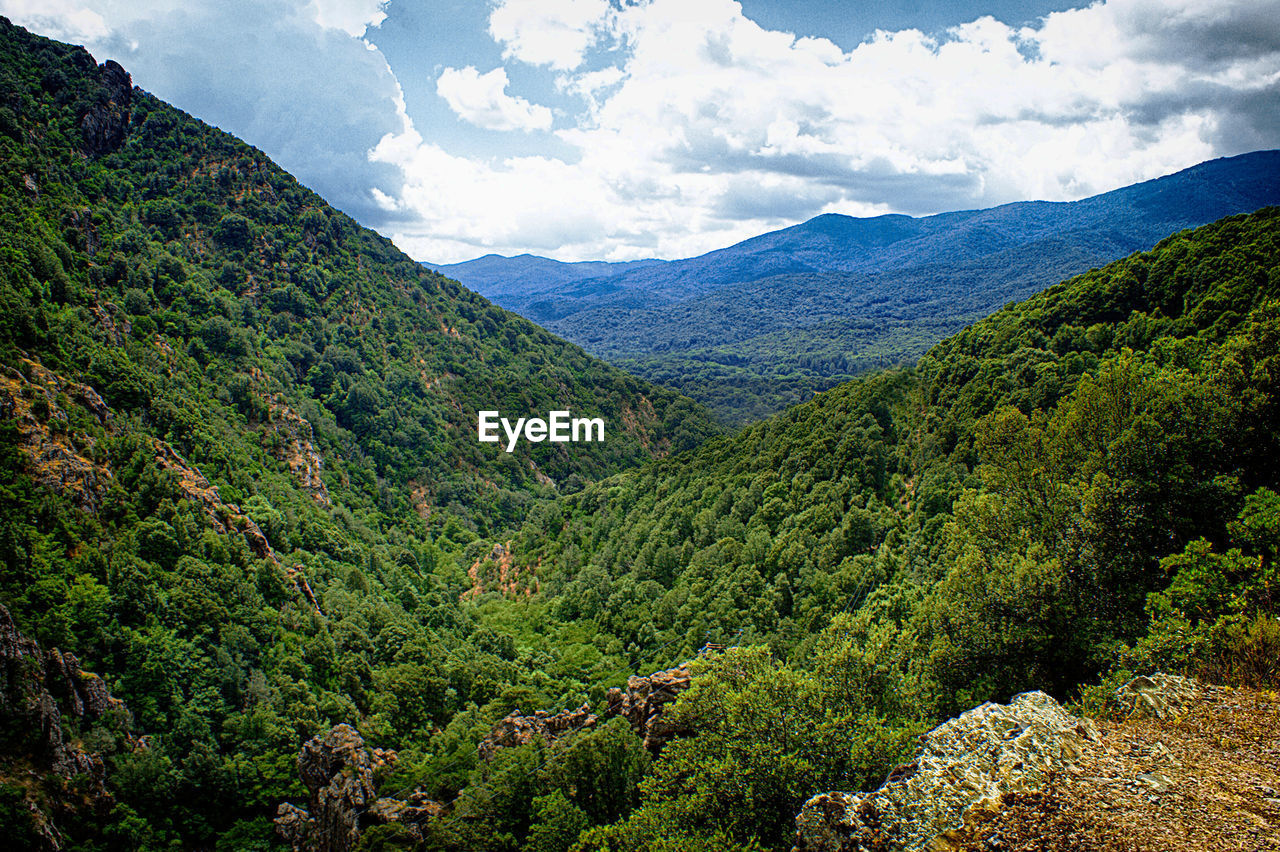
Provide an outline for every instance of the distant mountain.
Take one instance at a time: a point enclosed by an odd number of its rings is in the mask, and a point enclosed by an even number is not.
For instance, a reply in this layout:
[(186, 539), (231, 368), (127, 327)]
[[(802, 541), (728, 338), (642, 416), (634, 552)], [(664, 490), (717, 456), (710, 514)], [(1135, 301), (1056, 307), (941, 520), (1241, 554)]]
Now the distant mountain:
[(983, 210), (953, 212), (918, 218), (894, 214), (865, 219), (830, 214), (693, 258), (668, 262), (644, 261), (634, 264), (565, 264), (529, 256), (507, 259), (491, 256), (438, 269), (597, 354), (655, 381), (666, 382), (710, 406), (727, 422), (740, 423), (762, 416), (870, 367), (912, 361), (947, 334), (1009, 302), (1019, 300), (1059, 280), (1151, 246), (1170, 233), (1280, 202), (1280, 151), (1264, 151), (1206, 162), (1178, 173), (1074, 202), (1020, 202)]

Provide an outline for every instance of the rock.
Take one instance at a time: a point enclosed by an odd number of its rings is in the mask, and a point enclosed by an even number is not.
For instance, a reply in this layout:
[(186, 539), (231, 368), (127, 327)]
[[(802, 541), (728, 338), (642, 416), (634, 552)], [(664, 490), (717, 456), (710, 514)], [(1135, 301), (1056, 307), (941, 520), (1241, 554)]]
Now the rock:
[(1151, 772), (1138, 775), (1136, 779), (1137, 782), (1149, 788), (1156, 793), (1164, 793), (1174, 788), (1176, 784), (1167, 774), (1159, 772)]
[(132, 95), (131, 76), (115, 61), (109, 60), (99, 67), (99, 89), (96, 93), (96, 102), (86, 110), (79, 122), (83, 139), (82, 150), (90, 156), (98, 156), (118, 150), (124, 142), (129, 127)]
[(0, 418), (12, 421), (18, 430), (17, 448), (26, 456), (28, 472), (35, 481), (70, 498), (80, 508), (95, 512), (112, 481), (111, 470), (88, 457), (94, 441), (86, 436), (72, 436), (68, 431), (69, 416), (58, 404), (62, 396), (80, 403), (105, 427), (110, 423), (110, 413), (95, 389), (71, 381), (28, 359), (21, 359), (21, 370), (8, 368), (0, 371)]
[(315, 828), (315, 821), (311, 819), (307, 811), (289, 803), (281, 803), (278, 807), (274, 822), (277, 832), (293, 850), (297, 850), (310, 848), (310, 840)]
[(292, 475), (301, 489), (310, 495), (316, 503), (326, 508), (331, 507), (331, 498), (322, 477), (324, 460), (314, 445), (314, 433), (310, 422), (288, 406), (282, 396), (277, 395), (271, 403), (270, 409), (273, 428), (281, 440), (274, 453), (277, 458), (287, 464)]
[(633, 676), (629, 678), (625, 689), (611, 688), (607, 694), (606, 716), (621, 716), (630, 722), (634, 731), (643, 738), (646, 749), (655, 754), (673, 737), (689, 733), (684, 727), (672, 724), (664, 718), (664, 707), (675, 700), (681, 692), (689, 688), (692, 678), (687, 662), (673, 668), (657, 672), (647, 677)]
[(501, 748), (519, 746), (538, 738), (549, 744), (567, 734), (581, 729), (594, 727), (598, 720), (596, 715), (590, 713), (590, 706), (585, 703), (576, 710), (567, 710), (551, 715), (544, 711), (538, 711), (531, 715), (522, 714), (519, 710), (514, 710), (495, 725), (490, 734), (478, 745), (479, 755), (487, 762)]
[(324, 737), (314, 737), (303, 745), (297, 760), (299, 774), (309, 794), (309, 809), (305, 810), (289, 804), (278, 807), (276, 820), (277, 832), (296, 850), (314, 850), (318, 852), (349, 852), (358, 844), (360, 815), (377, 799), (373, 781), (373, 763), (360, 734), (348, 724), (335, 725)]
[(797, 817), (797, 835), (794, 852), (853, 852), (857, 850), (897, 850), (901, 852), (940, 852), (954, 847), (949, 835), (963, 829), (972, 813), (998, 808), (1005, 793), (1044, 790), (1052, 774), (1063, 770), (1102, 738), (1093, 722), (1069, 716), (1055, 700), (1041, 691), (1016, 695), (1008, 705), (986, 703), (946, 722), (924, 736), (914, 760), (895, 769), (882, 787), (867, 794), (829, 792), (808, 800)]
[(176, 483), (185, 498), (203, 509), (213, 529), (220, 534), (238, 533), (243, 536), (255, 556), (279, 565), (278, 559), (269, 541), (259, 526), (236, 505), (223, 502), (216, 486), (212, 485), (200, 471), (190, 464), (170, 445), (153, 438), (156, 462), (158, 468), (174, 473)]
[(1194, 679), (1161, 673), (1156, 673), (1150, 676), (1135, 677), (1117, 689), (1114, 698), (1128, 715), (1164, 719), (1181, 714), (1189, 703), (1201, 694), (1201, 689)]
[(439, 817), (445, 806), (428, 799), (417, 791), (407, 800), (377, 797), (374, 781), (374, 771), (397, 762), (396, 752), (377, 748), (367, 749), (360, 734), (348, 724), (338, 724), (322, 737), (314, 737), (302, 746), (297, 761), (300, 776), (309, 793), (307, 809), (286, 802), (278, 806), (275, 822), (277, 833), (297, 852), (348, 852), (357, 846), (363, 829), (371, 824), (397, 822), (404, 824), (421, 841), (420, 824), (430, 818)]
[[(75, 820), (96, 819), (114, 807), (114, 799), (106, 788), (106, 768), (102, 758), (65, 739), (61, 721), (67, 716), (92, 720), (118, 709), (126, 726), (129, 719), (122, 702), (110, 695), (100, 677), (82, 670), (77, 656), (54, 649), (45, 651), (33, 640), (20, 634), (8, 610), (0, 604), (0, 716), (6, 720), (3, 735), (5, 752), (22, 755), (37, 781), (22, 801), (34, 828), (42, 838), (45, 850), (61, 849), (62, 838), (56, 824), (61, 815), (74, 815)], [(51, 802), (37, 791), (57, 787), (78, 775), (78, 794), (73, 801)]]

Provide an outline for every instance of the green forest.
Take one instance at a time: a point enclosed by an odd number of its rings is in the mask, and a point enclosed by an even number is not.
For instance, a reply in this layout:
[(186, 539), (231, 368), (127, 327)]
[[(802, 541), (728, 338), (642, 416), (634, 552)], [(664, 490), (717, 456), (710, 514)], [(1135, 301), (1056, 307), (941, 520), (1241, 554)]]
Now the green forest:
[[(305, 189), (258, 151), (131, 86), (124, 70), (0, 22), (0, 601), (24, 637), (74, 657), (121, 701), (103, 714), (61, 712), (61, 738), (101, 760), (99, 771), (59, 771), (45, 751), (51, 732), (24, 723), (24, 659), (0, 647), (0, 832), (18, 848), (82, 850), (287, 850), (273, 823), (281, 804), (308, 801), (297, 758), (303, 743), (341, 723), (397, 757), (374, 771), (379, 796), (438, 802), (429, 820), (364, 825), (356, 848), (523, 852), (790, 849), (798, 806), (817, 792), (872, 788), (933, 724), (976, 703), (1036, 687), (1090, 708), (1110, 683), (1161, 668), (1226, 683), (1280, 687), (1280, 208), (1227, 218), (1009, 305), (935, 345), (914, 365), (873, 371), (728, 435), (699, 403), (612, 367), (421, 266)], [(562, 408), (609, 422), (603, 444), (520, 444), (514, 453), (474, 440), (478, 409), (523, 413)], [(608, 689), (688, 660), (693, 681), (662, 717), (677, 735), (653, 749), (624, 717), (607, 716)], [(600, 724), (483, 753), (480, 746), (508, 713), (569, 710), (587, 704)]]

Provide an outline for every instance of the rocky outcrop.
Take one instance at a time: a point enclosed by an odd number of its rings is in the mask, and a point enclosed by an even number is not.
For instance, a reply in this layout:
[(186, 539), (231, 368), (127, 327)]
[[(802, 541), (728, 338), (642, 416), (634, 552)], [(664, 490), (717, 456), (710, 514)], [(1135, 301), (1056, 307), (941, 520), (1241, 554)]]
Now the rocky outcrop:
[(1114, 700), (1127, 715), (1160, 719), (1170, 718), (1178, 715), (1200, 695), (1202, 689), (1194, 679), (1161, 673), (1156, 673), (1150, 676), (1135, 677), (1116, 690)]
[(673, 668), (656, 672), (646, 677), (632, 676), (628, 679), (625, 689), (611, 688), (607, 694), (606, 716), (621, 716), (629, 721), (634, 731), (642, 738), (647, 749), (655, 754), (674, 736), (690, 733), (684, 726), (671, 723), (664, 715), (665, 706), (676, 700), (680, 693), (689, 688), (692, 678), (687, 662)]
[(366, 747), (361, 735), (349, 725), (338, 724), (322, 737), (314, 737), (303, 745), (297, 760), (299, 774), (308, 792), (308, 808), (286, 803), (279, 805), (275, 822), (277, 833), (297, 852), (347, 852), (356, 848), (363, 830), (373, 824), (396, 822), (403, 824), (420, 840), (420, 827), (426, 820), (438, 817), (445, 808), (417, 791), (406, 799), (378, 798), (375, 786), (375, 771), (394, 765), (397, 756), (394, 751)]
[(976, 814), (999, 806), (1004, 795), (1044, 789), (1055, 774), (1101, 741), (1095, 723), (1071, 716), (1052, 698), (1041, 691), (1016, 695), (1008, 705), (986, 703), (946, 722), (924, 736), (914, 760), (895, 769), (882, 787), (867, 794), (829, 793), (810, 798), (797, 818), (796, 852), (850, 852), (872, 850), (911, 852), (952, 850), (951, 837), (963, 830)]
[(82, 150), (89, 156), (100, 156), (118, 150), (123, 144), (129, 128), (132, 97), (132, 85), (130, 75), (115, 61), (109, 60), (99, 67), (99, 89), (95, 94), (95, 101), (85, 112), (79, 121), (82, 135)]
[(537, 566), (521, 566), (516, 563), (514, 553), (510, 540), (506, 543), (495, 543), (486, 556), (478, 557), (466, 571), (473, 585), (460, 596), (464, 599), (476, 597), (487, 592), (498, 591), (505, 595), (529, 597), (538, 591), (539, 585), (536, 575)]
[(490, 733), (478, 746), (480, 757), (487, 762), (499, 749), (522, 745), (538, 739), (549, 744), (567, 734), (582, 729), (595, 727), (598, 717), (590, 712), (590, 706), (585, 703), (576, 710), (565, 710), (555, 714), (540, 710), (528, 716), (515, 709), (495, 725)]
[[(607, 693), (605, 717), (620, 716), (628, 721), (651, 753), (656, 754), (673, 737), (692, 733), (686, 725), (670, 723), (663, 710), (691, 685), (692, 676), (687, 662), (675, 667), (645, 676), (630, 676), (625, 688), (610, 688)], [(584, 704), (576, 710), (566, 710), (553, 714), (543, 711), (527, 714), (514, 710), (494, 726), (491, 732), (479, 745), (480, 756), (487, 762), (499, 749), (521, 745), (539, 739), (549, 744), (574, 731), (592, 728), (598, 723), (598, 717), (590, 712), (589, 704)]]
[(105, 786), (106, 772), (102, 758), (67, 740), (63, 730), (63, 717), (95, 720), (117, 710), (124, 724), (129, 719), (121, 701), (111, 696), (100, 676), (82, 670), (76, 656), (56, 649), (44, 650), (35, 641), (20, 634), (8, 610), (0, 604), (0, 718), (4, 719), (5, 752), (23, 755), (29, 763), (28, 778), (32, 775), (45, 779), (31, 789), (55, 787), (76, 778), (76, 795), (52, 804), (33, 792), (24, 803), (45, 849), (60, 850), (63, 841), (56, 824), (72, 810), (82, 818), (108, 813), (114, 801)]
[(1214, 686), (1163, 675), (1153, 675), (1122, 686), (1116, 697), (1123, 711), (1123, 698), (1136, 690), (1151, 694), (1159, 707), (1180, 696), (1177, 712), (1108, 713), (1097, 720), (1103, 740), (1056, 777), (1046, 790), (1005, 795), (999, 809), (981, 812), (954, 842), (958, 852), (1196, 852), (1257, 852), (1280, 849), (1280, 763), (1280, 700), (1274, 691)]
[(273, 562), (278, 560), (266, 536), (258, 525), (236, 505), (223, 502), (216, 487), (211, 484), (204, 475), (191, 465), (169, 444), (155, 440), (156, 463), (159, 468), (174, 473), (176, 483), (185, 498), (202, 508), (212, 527), (219, 534), (237, 533), (243, 535), (254, 554), (258, 557)]
[(285, 404), (282, 397), (277, 397), (272, 403), (270, 408), (273, 427), (281, 442), (273, 455), (287, 464), (294, 479), (302, 490), (310, 495), (316, 503), (326, 508), (331, 507), (331, 498), (322, 477), (323, 469), (323, 459), (314, 445), (314, 432), (310, 422)]
[(29, 472), (34, 480), (68, 497), (80, 508), (92, 511), (97, 509), (112, 480), (110, 468), (92, 459), (93, 440), (85, 436), (72, 434), (69, 417), (60, 400), (78, 403), (103, 426), (109, 425), (110, 411), (101, 397), (92, 387), (67, 380), (31, 360), (23, 359), (21, 371), (7, 367), (0, 372), (0, 419), (13, 422), (18, 432), (17, 448), (29, 459)]

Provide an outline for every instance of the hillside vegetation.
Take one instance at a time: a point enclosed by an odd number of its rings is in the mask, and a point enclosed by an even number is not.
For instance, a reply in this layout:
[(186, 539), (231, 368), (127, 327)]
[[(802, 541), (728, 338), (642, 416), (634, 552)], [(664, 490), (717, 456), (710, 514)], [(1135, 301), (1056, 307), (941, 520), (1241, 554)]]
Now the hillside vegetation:
[[(1280, 493), (1280, 209), (1227, 218), (1014, 303), (933, 347), (915, 368), (874, 372), (725, 438), (694, 403), (624, 374), (415, 264), (299, 186), (259, 153), (131, 87), (123, 69), (0, 23), (0, 536), (0, 674), (0, 835), (39, 849), (285, 849), (272, 823), (282, 803), (307, 804), (298, 749), (342, 723), (381, 750), (369, 777), (392, 808), (412, 802), (421, 818), (376, 822), (364, 801), (341, 848), (510, 851), (788, 849), (798, 805), (819, 791), (873, 787), (931, 723), (976, 702), (1032, 687), (1091, 702), (1096, 682), (1158, 667), (1262, 687), (1279, 686)], [(559, 454), (544, 444), (510, 454), (475, 441), (475, 410), (491, 406), (522, 413), (558, 406), (608, 418), (610, 440)], [(691, 676), (663, 711), (661, 740), (609, 707), (606, 689), (689, 659)], [(596, 725), (496, 744), (495, 724), (585, 704)]]
[[(1274, 684), (1277, 679), (1280, 487), (1280, 209), (1271, 208), (1168, 238), (1154, 249), (1055, 286), (993, 315), (934, 347), (914, 370), (893, 370), (853, 381), (675, 462), (660, 462), (615, 477), (558, 503), (552, 525), (526, 526), (515, 551), (540, 566), (547, 625), (589, 623), (661, 663), (687, 657), (708, 641), (736, 646), (676, 706), (697, 735), (668, 745), (641, 786), (640, 806), (624, 821), (591, 834), (581, 849), (741, 848), (754, 840), (769, 848), (786, 849), (798, 804), (816, 791), (873, 786), (913, 732), (977, 703), (1038, 687), (1068, 699), (1101, 677), (1170, 666), (1218, 679)], [(530, 619), (521, 642), (537, 642)]]
[[(276, 803), (300, 791), (294, 759), (299, 741), (337, 720), (365, 718), (387, 738), (424, 738), (463, 707), (488, 704), (526, 676), (511, 640), (484, 626), (485, 616), (462, 595), (481, 582), (466, 571), (540, 500), (656, 456), (690, 447), (719, 430), (697, 404), (621, 372), (421, 266), (325, 203), (251, 147), (132, 87), (124, 69), (0, 21), (0, 562), (0, 598), (26, 636), (77, 654), (87, 669), (102, 672), (152, 746), (133, 754), (120, 730), (80, 731), (107, 755), (120, 805), (80, 826), (84, 843), (205, 846), (246, 820), (268, 838)], [(603, 444), (519, 444), (514, 453), (476, 441), (476, 410), (498, 409), (515, 418), (563, 408), (608, 422)], [(4, 779), (20, 792), (31, 732), (6, 728)], [(586, 632), (550, 652), (574, 655)], [(602, 657), (617, 668), (627, 664), (620, 651)]]

